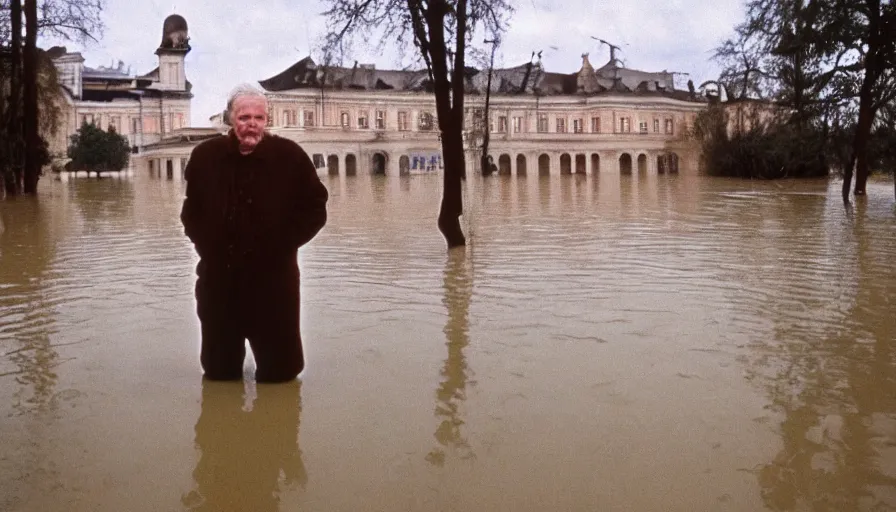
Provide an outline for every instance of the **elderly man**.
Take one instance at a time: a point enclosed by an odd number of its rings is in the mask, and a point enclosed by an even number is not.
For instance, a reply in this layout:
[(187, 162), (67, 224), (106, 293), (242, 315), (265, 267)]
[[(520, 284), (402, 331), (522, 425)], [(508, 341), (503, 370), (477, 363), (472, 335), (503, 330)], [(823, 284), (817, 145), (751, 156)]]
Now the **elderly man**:
[(267, 102), (263, 93), (250, 86), (240, 86), (229, 98), (225, 116), (232, 129), (228, 133), (203, 142), (194, 148), (185, 172), (187, 183), (181, 218), (185, 230), (200, 258), (195, 291), (202, 338), (200, 359), (205, 378), (212, 380), (238, 380), (242, 378), (247, 338), (256, 361), (256, 382), (282, 382), (295, 379), (305, 366), (299, 323), (299, 270), (297, 260), (298, 249), (312, 239), (326, 224), (328, 193), (318, 176), (312, 161), (300, 146), (290, 140), (267, 133)]

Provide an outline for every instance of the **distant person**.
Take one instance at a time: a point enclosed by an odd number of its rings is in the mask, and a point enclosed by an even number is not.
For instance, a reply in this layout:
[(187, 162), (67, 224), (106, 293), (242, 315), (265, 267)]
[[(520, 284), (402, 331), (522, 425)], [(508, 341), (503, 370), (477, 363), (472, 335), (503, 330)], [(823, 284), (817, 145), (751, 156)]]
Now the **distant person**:
[(305, 366), (299, 321), (300, 296), (297, 251), (320, 231), (326, 224), (328, 193), (318, 176), (312, 161), (301, 147), (292, 141), (266, 132), (268, 106), (264, 93), (250, 86), (240, 86), (230, 96), (224, 116), (231, 128), (228, 133), (203, 142), (194, 148), (185, 171), (186, 194), (181, 213), (181, 221), (200, 258), (195, 291), (202, 338), (200, 359), (205, 378), (212, 380), (238, 380), (242, 378), (247, 338), (256, 361), (256, 382), (281, 382), (295, 379)]

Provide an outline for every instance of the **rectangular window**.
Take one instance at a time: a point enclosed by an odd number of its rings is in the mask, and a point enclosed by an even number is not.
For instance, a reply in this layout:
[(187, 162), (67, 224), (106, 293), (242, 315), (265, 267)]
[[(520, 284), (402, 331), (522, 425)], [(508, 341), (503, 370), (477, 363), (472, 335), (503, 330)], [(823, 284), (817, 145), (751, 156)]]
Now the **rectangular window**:
[(92, 114), (82, 114), (81, 117), (81, 125), (86, 124), (94, 124), (94, 115)]
[(557, 118), (556, 121), (556, 132), (559, 133), (566, 133), (567, 129), (566, 126), (566, 119), (564, 118)]
[(367, 111), (360, 111), (358, 115), (358, 129), (369, 129), (369, 120)]
[(673, 120), (671, 119), (666, 119), (665, 122), (665, 133), (668, 134), (672, 134), (674, 133), (674, 129)]
[(631, 131), (631, 123), (630, 118), (624, 117), (620, 119), (620, 133), (630, 133)]
[(159, 117), (155, 116), (147, 116), (143, 118), (143, 133), (148, 133), (152, 134), (160, 132), (160, 121)]
[(418, 123), (418, 129), (421, 131), (429, 131), (433, 129), (433, 117), (431, 113), (427, 112), (421, 112), (419, 116)]
[(484, 110), (476, 108), (472, 110), (472, 121), (473, 131), (478, 132), (484, 132), (485, 125), (484, 122)]
[(513, 117), (513, 132), (516, 133), (522, 133), (523, 119), (522, 117)]
[(398, 113), (398, 131), (409, 131), (408, 112), (403, 111)]
[(313, 127), (314, 125), (314, 112), (309, 110), (304, 110), (306, 111), (303, 111), (304, 122), (304, 126), (307, 127)]
[(540, 114), (538, 117), (537, 131), (540, 133), (544, 133), (548, 132), (548, 116), (545, 114)]
[(347, 111), (343, 111), (340, 115), (340, 124), (342, 128), (349, 128), (350, 126), (350, 119), (349, 114)]
[(109, 121), (108, 129), (113, 130), (118, 133), (121, 133), (121, 125), (120, 116), (110, 116)]
[(574, 133), (583, 133), (583, 123), (582, 119), (574, 119), (573, 122), (573, 129)]
[(507, 117), (505, 116), (499, 116), (498, 121), (499, 119), (498, 126), (498, 132), (501, 133), (506, 133), (507, 131)]
[(600, 117), (592, 117), (591, 120), (591, 132), (594, 133), (600, 133), (601, 131), (601, 122)]
[(385, 130), (385, 111), (379, 110), (375, 113), (376, 117), (375, 124), (377, 130)]
[(641, 121), (639, 124), (639, 130), (641, 134), (647, 134), (648, 132), (648, 125), (646, 121)]
[(140, 132), (140, 119), (132, 116), (131, 121), (131, 134), (136, 134)]
[(660, 129), (660, 124), (659, 119), (654, 119), (653, 122), (653, 132), (655, 133), (659, 133)]

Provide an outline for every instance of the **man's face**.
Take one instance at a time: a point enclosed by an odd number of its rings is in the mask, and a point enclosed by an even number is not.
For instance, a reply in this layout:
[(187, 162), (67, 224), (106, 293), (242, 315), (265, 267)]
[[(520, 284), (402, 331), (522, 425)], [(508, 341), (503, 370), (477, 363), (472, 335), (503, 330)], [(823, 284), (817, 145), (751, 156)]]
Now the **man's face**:
[(260, 97), (250, 96), (243, 96), (237, 98), (234, 102), (231, 120), (236, 135), (239, 141), (241, 149), (251, 151), (261, 141), (267, 121), (267, 104), (266, 99)]

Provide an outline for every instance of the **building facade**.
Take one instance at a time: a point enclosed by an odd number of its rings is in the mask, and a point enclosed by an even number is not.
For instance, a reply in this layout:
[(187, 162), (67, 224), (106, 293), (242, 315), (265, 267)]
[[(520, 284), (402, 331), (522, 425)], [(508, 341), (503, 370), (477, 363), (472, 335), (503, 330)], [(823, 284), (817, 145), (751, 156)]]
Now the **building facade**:
[[(544, 72), (540, 63), (529, 63), (513, 68), (493, 70), (487, 127), (484, 119), (487, 73), (475, 70), (467, 75), (465, 134), (468, 170), (478, 169), (482, 137), (488, 128), (490, 138), (489, 156), (499, 174), (561, 174), (607, 172), (696, 172), (697, 153), (687, 134), (698, 113), (707, 107), (706, 99), (692, 91), (676, 91), (671, 72), (651, 73), (623, 68), (615, 58), (595, 71), (585, 53), (581, 70), (570, 74)], [(441, 168), (440, 146), (434, 100), (426, 71), (377, 70), (373, 65), (357, 65), (351, 68), (319, 66), (308, 56), (277, 75), (259, 82), (269, 99), (270, 131), (300, 142), (313, 159), (317, 167), (331, 174), (379, 173), (389, 175), (436, 172)], [(218, 125), (222, 120), (220, 115), (211, 119)]]
[(127, 138), (133, 153), (138, 154), (146, 148), (190, 126), (192, 87), (186, 77), (185, 58), (190, 50), (186, 21), (179, 15), (171, 15), (164, 21), (162, 40), (157, 50), (158, 66), (146, 74), (132, 76), (120, 61), (116, 67), (91, 68), (84, 65), (85, 60), (79, 52), (70, 53), (63, 47), (53, 47), (48, 52), (57, 69), (62, 90), (61, 101), (62, 120), (59, 129), (50, 142), (50, 150), (55, 157), (64, 159), (70, 138), (85, 123), (91, 123), (105, 130), (112, 128)]
[[(466, 113), (464, 133), (468, 173), (479, 171), (482, 140), (487, 130), (490, 138), (489, 158), (497, 174), (532, 175), (649, 172), (698, 172), (699, 150), (687, 134), (698, 113), (707, 108), (707, 98), (693, 90), (676, 90), (672, 72), (648, 72), (625, 68), (612, 52), (608, 63), (595, 70), (586, 54), (582, 55), (582, 68), (569, 74), (545, 71), (540, 60), (491, 72), (471, 69), (466, 73)], [(364, 173), (391, 175), (440, 172), (443, 164), (432, 85), (426, 70), (379, 70), (373, 65), (358, 64), (348, 67), (318, 65), (308, 56), (274, 76), (258, 82), (269, 100), (269, 131), (301, 143), (322, 173), (349, 175)], [(228, 130), (221, 113), (211, 117), (210, 128), (189, 128), (191, 89), (183, 63), (190, 48), (186, 20), (174, 14), (165, 20), (157, 68), (144, 75), (130, 75), (121, 64), (116, 68), (87, 68), (80, 54), (57, 49), (54, 58), (65, 92), (64, 126), (52, 147), (57, 154), (64, 154), (69, 138), (83, 122), (94, 122), (105, 129), (112, 127), (128, 138), (134, 153), (132, 168), (170, 176), (181, 174), (196, 143)], [(484, 104), (488, 95), (488, 116)]]

